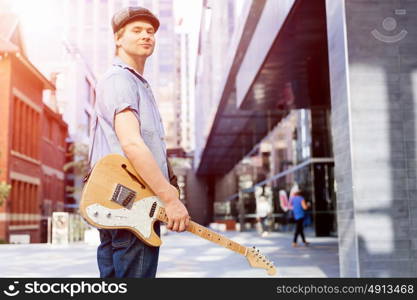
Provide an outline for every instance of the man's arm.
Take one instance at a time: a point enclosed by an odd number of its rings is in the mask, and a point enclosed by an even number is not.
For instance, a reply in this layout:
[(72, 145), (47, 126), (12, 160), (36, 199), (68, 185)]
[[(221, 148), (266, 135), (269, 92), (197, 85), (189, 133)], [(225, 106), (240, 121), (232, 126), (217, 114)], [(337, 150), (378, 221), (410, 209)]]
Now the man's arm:
[(141, 137), (139, 123), (135, 115), (129, 108), (116, 114), (115, 119), (115, 131), (123, 151), (135, 169), (145, 181), (147, 184), (162, 201), (165, 205), (165, 209), (169, 220), (167, 228), (174, 231), (184, 231), (189, 223), (189, 215), (185, 207), (178, 197), (178, 192), (176, 188), (170, 184), (164, 176), (151, 152)]

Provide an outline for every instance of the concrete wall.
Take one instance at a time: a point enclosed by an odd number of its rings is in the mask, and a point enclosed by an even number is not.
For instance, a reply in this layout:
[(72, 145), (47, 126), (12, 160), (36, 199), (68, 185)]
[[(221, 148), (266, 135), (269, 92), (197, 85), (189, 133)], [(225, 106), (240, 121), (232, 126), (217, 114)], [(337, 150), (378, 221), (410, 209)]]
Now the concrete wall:
[(193, 221), (203, 225), (207, 225), (211, 220), (211, 215), (213, 203), (211, 199), (210, 201), (209, 188), (206, 178), (196, 176), (193, 170), (188, 170), (186, 177), (186, 206)]
[(417, 273), (417, 225), (416, 140), (417, 72), (417, 17), (417, 1), (326, 0), (331, 89), (333, 139), (336, 170), (340, 264), (341, 277), (415, 277)]
[(225, 175), (220, 177), (216, 177), (215, 188), (215, 194), (214, 201), (222, 202), (223, 201), (228, 197), (238, 192), (237, 183), (237, 176), (234, 169), (233, 170), (229, 172)]

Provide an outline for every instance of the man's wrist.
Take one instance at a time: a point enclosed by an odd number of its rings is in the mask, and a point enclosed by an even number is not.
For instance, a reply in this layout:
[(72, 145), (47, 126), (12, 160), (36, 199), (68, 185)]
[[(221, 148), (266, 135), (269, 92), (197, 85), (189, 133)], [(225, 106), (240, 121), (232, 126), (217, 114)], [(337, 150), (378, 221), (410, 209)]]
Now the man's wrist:
[(165, 202), (170, 202), (172, 197), (172, 186), (169, 184), (167, 184), (167, 185), (156, 191), (155, 190), (155, 194)]

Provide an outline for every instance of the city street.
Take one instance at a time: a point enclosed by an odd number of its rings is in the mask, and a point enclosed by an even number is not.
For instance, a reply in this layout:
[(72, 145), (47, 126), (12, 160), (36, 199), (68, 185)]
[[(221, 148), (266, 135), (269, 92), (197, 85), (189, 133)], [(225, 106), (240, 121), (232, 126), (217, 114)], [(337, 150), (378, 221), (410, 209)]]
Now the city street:
[[(170, 232), (162, 237), (163, 243), (161, 250), (157, 277), (173, 278), (178, 277), (208, 278), (219, 277), (269, 277), (264, 270), (251, 268), (244, 257), (233, 252), (188, 233), (176, 233)], [(0, 246), (0, 259), (2, 263), (0, 277), (98, 277), (98, 272), (96, 264), (96, 255), (97, 239), (89, 243), (81, 243), (66, 245), (58, 245), (38, 244), (16, 245), (8, 244)], [(339, 277), (339, 269), (337, 239), (329, 237), (319, 238), (313, 236), (313, 232), (306, 230), (307, 240), (312, 244), (308, 247), (300, 246), (296, 248), (291, 248), (291, 240), (292, 234), (288, 232), (273, 232), (266, 237), (262, 237), (254, 231), (241, 233), (228, 231), (221, 234), (245, 246), (255, 246), (274, 262), (277, 268), (276, 277)]]
[[(417, 1), (277, 0), (0, 0), (0, 278), (98, 278), (97, 249), (99, 242), (98, 231), (89, 226), (111, 228), (145, 224), (146, 215), (164, 217), (151, 196), (158, 197), (170, 220), (190, 216), (195, 223), (205, 224), (244, 247), (198, 229), (190, 229), (229, 248), (225, 248), (189, 233), (163, 232), (157, 274), (158, 278), (269, 278), (266, 270), (251, 267), (245, 253), (254, 246), (277, 266), (276, 278), (417, 278), (417, 103)], [(310, 245), (292, 248), (293, 232), (302, 233), (303, 225)], [(265, 236), (258, 233), (265, 228), (275, 231)], [(145, 270), (135, 270), (135, 276), (144, 276)], [(258, 258), (258, 266), (270, 267)]]

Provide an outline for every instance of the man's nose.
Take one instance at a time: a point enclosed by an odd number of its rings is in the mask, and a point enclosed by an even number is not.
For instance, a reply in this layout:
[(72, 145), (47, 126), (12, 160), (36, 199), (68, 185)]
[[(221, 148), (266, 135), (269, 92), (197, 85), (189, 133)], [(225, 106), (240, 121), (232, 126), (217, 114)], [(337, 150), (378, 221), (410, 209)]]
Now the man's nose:
[(151, 34), (150, 34), (146, 32), (142, 34), (141, 37), (143, 39), (149, 40), (151, 38)]

